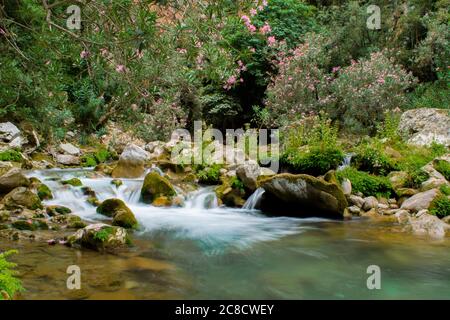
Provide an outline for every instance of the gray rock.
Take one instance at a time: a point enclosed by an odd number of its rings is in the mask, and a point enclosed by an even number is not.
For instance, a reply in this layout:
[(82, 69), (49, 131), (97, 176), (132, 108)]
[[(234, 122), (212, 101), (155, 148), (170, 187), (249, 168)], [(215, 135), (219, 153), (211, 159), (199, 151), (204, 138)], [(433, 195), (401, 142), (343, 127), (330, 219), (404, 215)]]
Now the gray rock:
[(352, 185), (350, 180), (346, 178), (342, 180), (341, 186), (343, 191), (346, 196), (350, 196), (352, 192)]
[(411, 218), (409, 212), (406, 210), (398, 210), (395, 214), (395, 216), (400, 224), (407, 224)]
[(81, 152), (79, 148), (70, 143), (63, 143), (59, 145), (59, 149), (63, 152), (62, 153), (69, 155), (76, 156), (80, 155)]
[(144, 169), (145, 163), (149, 158), (149, 153), (143, 149), (138, 146), (133, 144), (128, 144), (125, 148), (120, 157), (117, 165), (114, 169), (112, 173), (112, 178), (136, 178), (140, 177), (144, 174), (145, 168)]
[(423, 108), (407, 110), (401, 117), (398, 130), (402, 135), (407, 137), (408, 143), (423, 146), (429, 146), (435, 141), (450, 147), (450, 118), (447, 110), (443, 109)]
[(5, 122), (7, 123), (0, 123), (0, 140), (2, 140), (5, 142), (10, 142), (20, 135), (20, 131), (14, 124), (10, 122)]
[(236, 173), (239, 178), (248, 189), (252, 191), (256, 190), (257, 186), (257, 180), (260, 174), (260, 168), (256, 161), (247, 161), (247, 162), (241, 165), (236, 169)]
[(377, 198), (373, 197), (374, 196), (371, 196), (364, 198), (364, 200), (363, 207), (362, 205), (363, 210), (368, 211), (372, 209), (376, 209), (378, 205), (378, 201)]
[(350, 195), (348, 198), (350, 203), (359, 207), (360, 208), (362, 208), (364, 203), (364, 199), (362, 197), (355, 195)]
[(59, 154), (57, 156), (56, 154), (55, 160), (60, 164), (70, 166), (75, 166), (80, 164), (80, 158), (76, 156), (71, 155)]
[(358, 215), (361, 213), (361, 209), (358, 206), (354, 205), (349, 207), (348, 206), (348, 211), (353, 215)]
[[(74, 234), (68, 238), (68, 244), (71, 246), (76, 246), (83, 247), (99, 251), (114, 251), (121, 248), (127, 246), (128, 242), (128, 235), (126, 229), (121, 227), (111, 226), (104, 224), (100, 223), (98, 224), (93, 224), (79, 230)], [(96, 236), (100, 231), (102, 233), (102, 237)]]
[(4, 194), (8, 193), (14, 189), (18, 187), (27, 187), (31, 184), (28, 178), (24, 176), (20, 169), (16, 168), (12, 168), (0, 177), (0, 194)]
[(406, 200), (402, 203), (401, 209), (410, 210), (408, 211), (415, 212), (419, 212), (419, 211), (424, 209), (428, 209), (431, 203), (440, 193), (438, 189), (433, 189), (428, 191), (419, 193)]
[(337, 184), (328, 182), (322, 179), (303, 174), (296, 175), (290, 174), (279, 174), (260, 181), (260, 187), (265, 190), (261, 202), (261, 210), (277, 214), (284, 214), (301, 217), (312, 216), (322, 216), (332, 218), (343, 218), (344, 211), (348, 206), (347, 200), (341, 189)]

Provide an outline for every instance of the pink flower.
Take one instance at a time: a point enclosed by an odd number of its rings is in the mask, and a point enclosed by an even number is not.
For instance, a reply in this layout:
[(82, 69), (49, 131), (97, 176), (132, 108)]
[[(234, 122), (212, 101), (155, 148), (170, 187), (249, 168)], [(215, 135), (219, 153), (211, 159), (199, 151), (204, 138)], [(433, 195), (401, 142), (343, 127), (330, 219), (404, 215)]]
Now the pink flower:
[(269, 45), (269, 46), (273, 46), (276, 42), (276, 38), (274, 36), (270, 36), (270, 38), (269, 36), (267, 40)]
[(184, 48), (181, 48), (177, 49), (178, 52), (182, 54), (186, 54), (187, 52), (188, 51)]
[(378, 78), (380, 79), (377, 79), (377, 82), (380, 84), (384, 84), (385, 82), (386, 81), (382, 78)]
[(126, 70), (125, 66), (121, 64), (117, 65), (115, 70), (119, 73), (124, 73)]
[(80, 54), (80, 56), (83, 60), (84, 59), (88, 58), (90, 54), (87, 50), (83, 50)]
[(257, 49), (253, 48), (248, 49), (250, 50), (250, 52), (254, 53), (257, 51), (255, 50)]
[(264, 35), (271, 32), (272, 31), (270, 25), (266, 22), (264, 26), (260, 28), (260, 33)]
[(100, 54), (104, 57), (106, 57), (108, 54), (109, 53), (107, 48), (101, 48), (100, 50)]
[(0, 30), (0, 35), (5, 35), (6, 33), (1, 27)]
[(332, 69), (332, 73), (334, 73), (338, 72), (341, 68), (340, 66), (336, 66), (338, 67), (333, 67)]
[(249, 17), (245, 15), (244, 14), (241, 18), (244, 22), (246, 24), (251, 24), (251, 21)]
[(249, 25), (248, 23), (247, 28), (251, 33), (254, 33), (257, 29), (254, 25), (250, 24)]
[(251, 10), (250, 8), (250, 14), (251, 16), (255, 16), (258, 12), (256, 9), (252, 8)]

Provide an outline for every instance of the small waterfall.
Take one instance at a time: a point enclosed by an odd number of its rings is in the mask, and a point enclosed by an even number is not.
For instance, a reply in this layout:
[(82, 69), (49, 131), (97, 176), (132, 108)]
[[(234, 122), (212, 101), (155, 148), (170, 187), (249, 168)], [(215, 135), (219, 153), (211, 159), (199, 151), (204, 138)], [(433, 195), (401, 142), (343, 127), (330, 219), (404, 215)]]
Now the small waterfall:
[(343, 162), (337, 169), (337, 171), (341, 171), (350, 166), (352, 158), (354, 154), (350, 153), (345, 155)]
[(189, 209), (210, 209), (217, 208), (219, 207), (218, 202), (217, 196), (212, 188), (206, 188), (199, 191), (192, 196), (186, 203), (186, 208)]
[(243, 207), (244, 210), (255, 210), (259, 203), (263, 194), (264, 194), (265, 190), (262, 188), (258, 188), (249, 198), (246, 202)]

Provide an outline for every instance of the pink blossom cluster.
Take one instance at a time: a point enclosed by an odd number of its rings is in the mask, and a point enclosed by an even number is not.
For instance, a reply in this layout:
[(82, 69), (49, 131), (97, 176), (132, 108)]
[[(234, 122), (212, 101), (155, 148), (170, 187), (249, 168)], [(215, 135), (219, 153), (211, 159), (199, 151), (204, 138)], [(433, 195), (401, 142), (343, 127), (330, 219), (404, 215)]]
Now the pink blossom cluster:
[(80, 55), (81, 59), (86, 59), (88, 58), (90, 54), (89, 51), (85, 50), (84, 50), (82, 51), (81, 51)]

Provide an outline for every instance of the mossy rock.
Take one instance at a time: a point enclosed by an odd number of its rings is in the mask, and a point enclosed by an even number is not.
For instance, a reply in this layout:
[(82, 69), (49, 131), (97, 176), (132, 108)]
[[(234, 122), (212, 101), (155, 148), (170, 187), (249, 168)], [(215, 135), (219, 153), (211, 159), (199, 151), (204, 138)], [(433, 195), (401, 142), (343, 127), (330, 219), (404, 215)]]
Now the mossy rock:
[(53, 195), (50, 189), (47, 185), (43, 184), (40, 184), (37, 189), (37, 193), (40, 199), (43, 200), (49, 200), (53, 199)]
[(219, 201), (223, 204), (229, 207), (238, 207), (236, 208), (242, 207), (245, 203), (244, 197), (246, 193), (241, 189), (233, 188), (231, 178), (224, 178), (220, 181), (223, 183), (214, 190)]
[(69, 215), (67, 218), (66, 223), (67, 221), (67, 228), (76, 229), (81, 229), (86, 227), (87, 225), (86, 223), (82, 221), (82, 220), (79, 216), (73, 215)]
[(115, 185), (117, 187), (115, 188), (119, 188), (123, 183), (122, 180), (118, 179), (113, 179), (111, 182), (111, 184)]
[(6, 210), (0, 210), (0, 222), (6, 222), (10, 217), (10, 212)]
[(127, 232), (126, 229), (120, 227), (103, 224), (93, 224), (79, 230), (74, 234), (68, 237), (68, 245), (76, 247), (82, 247), (92, 249), (98, 251), (114, 252), (130, 245), (131, 241)]
[(293, 175), (295, 174), (279, 174), (266, 179), (260, 180), (259, 184), (265, 191), (262, 198), (261, 205), (261, 209), (269, 213), (297, 216), (300, 217), (317, 216), (331, 218), (343, 218), (345, 210), (348, 206), (346, 198), (340, 186), (335, 183), (331, 183), (319, 178), (303, 174)]
[(72, 211), (71, 209), (63, 206), (55, 205), (51, 205), (53, 206), (47, 206), (46, 209), (46, 213), (51, 217), (55, 216), (62, 215), (70, 214)]
[(28, 189), (24, 187), (20, 187), (13, 190), (9, 193), (3, 198), (2, 202), (7, 209), (13, 209), (17, 208), (24, 207), (28, 209), (34, 210), (43, 208), (40, 198), (34, 193)]
[(113, 225), (122, 227), (127, 228), (137, 228), (138, 223), (134, 215), (130, 209), (126, 205), (122, 200), (118, 199), (108, 199), (103, 202), (99, 205), (97, 209), (97, 213), (113, 218)]
[(141, 190), (141, 196), (143, 201), (147, 203), (151, 203), (157, 198), (162, 196), (170, 198), (176, 195), (176, 192), (171, 183), (165, 178), (161, 176), (156, 172), (151, 172), (145, 177), (142, 189)]
[(60, 182), (64, 185), (70, 185), (75, 187), (79, 187), (82, 186), (82, 183), (80, 179), (76, 178), (74, 178)]
[(33, 221), (29, 220), (17, 220), (12, 223), (12, 227), (19, 230), (23, 230), (34, 231), (38, 229), (36, 224)]
[(98, 207), (101, 203), (98, 199), (97, 197), (88, 197), (86, 201), (93, 206)]
[(339, 187), (339, 183), (338, 180), (336, 176), (336, 171), (334, 170), (330, 170), (325, 174), (323, 178), (326, 182), (338, 185)]

